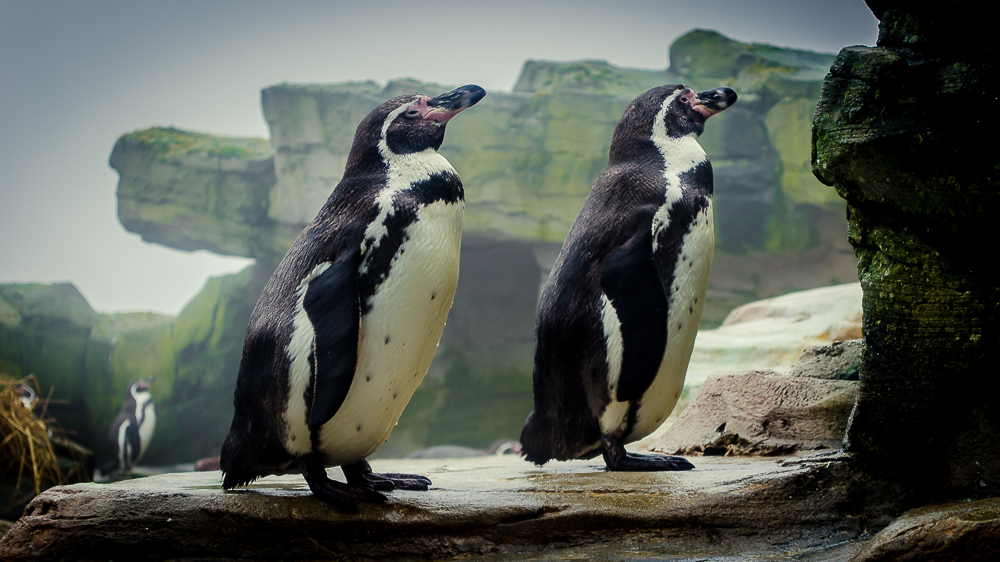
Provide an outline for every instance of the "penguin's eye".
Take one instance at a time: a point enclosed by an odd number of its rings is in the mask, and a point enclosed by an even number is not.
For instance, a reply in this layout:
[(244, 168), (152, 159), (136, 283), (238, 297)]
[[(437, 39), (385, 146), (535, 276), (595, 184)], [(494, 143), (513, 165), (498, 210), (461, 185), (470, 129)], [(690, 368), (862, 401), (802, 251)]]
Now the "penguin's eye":
[(414, 108), (410, 108), (404, 113), (404, 117), (410, 119), (414, 119), (420, 116), (420, 111)]
[(687, 96), (683, 96), (679, 98), (679, 101), (685, 104), (689, 103), (689, 99)]

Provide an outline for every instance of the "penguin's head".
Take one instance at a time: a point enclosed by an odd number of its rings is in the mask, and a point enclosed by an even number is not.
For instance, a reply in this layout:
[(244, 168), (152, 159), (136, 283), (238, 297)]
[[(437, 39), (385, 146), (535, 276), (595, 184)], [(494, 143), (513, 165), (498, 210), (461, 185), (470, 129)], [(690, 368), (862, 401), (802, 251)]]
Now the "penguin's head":
[(130, 391), (133, 395), (139, 393), (145, 392), (149, 392), (154, 377), (149, 377), (149, 378), (138, 380), (132, 383), (130, 387)]
[(730, 88), (722, 87), (699, 93), (683, 85), (664, 86), (657, 94), (660, 106), (654, 119), (663, 121), (665, 135), (671, 138), (677, 138), (692, 134), (699, 135), (704, 131), (705, 121), (710, 117), (724, 110), (737, 101), (736, 92)]
[(34, 389), (26, 384), (19, 384), (16, 388), (17, 393), (22, 404), (26, 408), (31, 409), (36, 399), (37, 395)]
[(479, 102), (487, 94), (484, 89), (475, 85), (467, 85), (432, 98), (421, 94), (400, 96), (385, 102), (372, 111), (359, 125), (348, 161), (348, 168), (362, 164), (375, 158), (386, 161), (396, 156), (421, 152), (428, 149), (437, 150), (443, 142), (446, 122), (465, 109)]
[(704, 130), (704, 124), (709, 117), (726, 109), (736, 102), (737, 94), (731, 88), (723, 87), (699, 93), (681, 84), (674, 84), (657, 87), (646, 91), (635, 99), (626, 110), (615, 131), (612, 145), (613, 153), (616, 143), (622, 146), (644, 141), (658, 135), (664, 135), (668, 138), (679, 138), (690, 135), (699, 136)]

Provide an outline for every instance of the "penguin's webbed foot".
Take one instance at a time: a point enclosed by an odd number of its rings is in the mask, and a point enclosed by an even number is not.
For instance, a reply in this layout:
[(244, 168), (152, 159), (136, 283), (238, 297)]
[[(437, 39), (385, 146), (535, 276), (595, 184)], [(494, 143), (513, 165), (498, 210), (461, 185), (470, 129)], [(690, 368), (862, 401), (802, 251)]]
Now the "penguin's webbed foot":
[(683, 471), (695, 468), (693, 464), (684, 458), (676, 456), (630, 453), (625, 450), (623, 439), (616, 435), (602, 435), (603, 457), (609, 471)]
[(387, 503), (387, 497), (369, 486), (359, 486), (349, 483), (345, 484), (331, 479), (327, 476), (326, 469), (318, 458), (311, 455), (299, 459), (298, 464), (310, 489), (316, 497), (345, 513), (358, 513), (358, 503)]
[(428, 478), (419, 475), (396, 473), (374, 473), (367, 461), (363, 460), (357, 463), (341, 466), (348, 484), (384, 491), (388, 491), (396, 489), (418, 491), (426, 491), (432, 483)]
[(399, 473), (372, 473), (372, 476), (383, 478), (392, 482), (396, 489), (419, 491), (426, 491), (432, 483), (430, 479), (420, 475)]
[(646, 455), (630, 453), (626, 453), (624, 457), (614, 463), (616, 464), (606, 463), (609, 471), (681, 471), (690, 470), (696, 467), (692, 463), (682, 457), (666, 455)]

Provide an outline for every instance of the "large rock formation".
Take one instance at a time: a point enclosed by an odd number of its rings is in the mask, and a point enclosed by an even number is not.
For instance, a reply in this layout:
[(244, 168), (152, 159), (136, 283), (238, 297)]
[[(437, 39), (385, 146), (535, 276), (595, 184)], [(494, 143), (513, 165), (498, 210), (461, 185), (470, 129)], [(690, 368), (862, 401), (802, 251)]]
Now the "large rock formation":
[[(670, 81), (704, 89), (726, 84), (739, 90), (741, 103), (714, 119), (700, 140), (715, 163), (718, 255), (705, 321), (716, 325), (734, 305), (777, 294), (852, 280), (855, 261), (846, 244), (842, 201), (810, 174), (808, 141), (811, 118), (831, 55), (736, 42), (710, 31), (692, 31), (671, 45), (669, 70), (622, 69), (601, 61), (561, 63), (528, 60), (512, 93), (493, 92), (473, 111), (451, 124), (442, 152), (462, 175), (466, 188), (466, 237), (527, 244), (535, 255), (542, 280), (594, 180), (606, 165), (611, 133), (628, 102), (644, 90)], [(260, 139), (211, 138), (169, 129), (151, 129), (122, 136), (112, 153), (111, 164), (121, 174), (119, 211), (123, 224), (147, 239), (186, 249), (202, 248), (276, 264), (302, 226), (310, 220), (340, 179), (357, 123), (377, 104), (395, 95), (420, 91), (433, 93), (449, 87), (406, 79), (380, 86), (371, 82), (328, 85), (279, 84), (262, 90), (262, 107), (271, 131), (272, 157)]]
[(878, 47), (847, 47), (838, 56), (826, 80), (813, 128), (814, 172), (847, 201), (851, 243), (860, 258), (859, 275), (864, 293), (864, 350), (858, 401), (848, 433), (850, 452), (871, 480), (895, 487), (897, 496), (908, 506), (940, 498), (958, 499), (994, 496), (1000, 492), (1000, 404), (990, 390), (996, 379), (995, 351), (1000, 347), (1000, 287), (990, 264), (1000, 203), (1000, 157), (990, 141), (999, 126), (1000, 103), (996, 94), (997, 43), (984, 18), (969, 18), (970, 2), (952, 1), (932, 6), (892, 0), (868, 0), (880, 23)]
[[(451, 125), (442, 151), (462, 174), (467, 190), (467, 211), (460, 286), (435, 363), (381, 454), (402, 455), (424, 446), (449, 443), (485, 447), (496, 439), (516, 436), (531, 405), (531, 359), (535, 308), (540, 287), (566, 233), (598, 173), (605, 167), (612, 130), (628, 102), (641, 91), (666, 82), (683, 82), (700, 89), (729, 85), (739, 89), (741, 103), (714, 119), (701, 139), (716, 165), (719, 244), (706, 317), (716, 325), (733, 306), (760, 297), (850, 280), (856, 264), (846, 245), (842, 203), (817, 181), (799, 172), (808, 167), (807, 138), (810, 114), (832, 56), (735, 42), (713, 32), (695, 30), (671, 47), (671, 70), (621, 69), (600, 61), (565, 63), (529, 61), (512, 93), (494, 92)], [(57, 307), (59, 326), (75, 327), (72, 341), (42, 350), (40, 333), (62, 334), (63, 330), (18, 332), (17, 343), (0, 349), (14, 376), (34, 372), (64, 400), (66, 424), (80, 429), (82, 442), (99, 450), (128, 381), (153, 374), (160, 423), (146, 462), (180, 462), (215, 454), (228, 426), (240, 350), (249, 313), (267, 277), (294, 238), (339, 181), (357, 122), (382, 100), (403, 93), (444, 91), (446, 86), (401, 80), (389, 84), (275, 85), (262, 91), (262, 105), (271, 130), (270, 140), (221, 137), (157, 127), (121, 136), (109, 161), (119, 173), (119, 216), (124, 226), (153, 242), (187, 250), (200, 249), (257, 259), (256, 265), (240, 274), (211, 280), (175, 320), (153, 315), (96, 315), (76, 294), (82, 320), (63, 321), (73, 307)], [(0, 310), (6, 327), (30, 316), (15, 302)]]

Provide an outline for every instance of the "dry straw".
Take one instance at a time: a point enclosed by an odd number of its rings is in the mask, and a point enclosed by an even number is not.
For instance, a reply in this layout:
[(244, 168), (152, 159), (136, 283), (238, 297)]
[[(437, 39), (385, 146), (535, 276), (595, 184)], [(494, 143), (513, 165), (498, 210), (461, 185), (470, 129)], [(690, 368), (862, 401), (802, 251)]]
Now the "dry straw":
[[(10, 505), (16, 505), (52, 486), (64, 484), (66, 480), (59, 468), (58, 461), (49, 433), (49, 429), (44, 420), (33, 413), (32, 408), (24, 407), (17, 387), (22, 384), (32, 384), (38, 396), (38, 382), (33, 375), (21, 380), (15, 380), (4, 374), (0, 374), (0, 482), (17, 479)], [(33, 482), (33, 489), (27, 490), (19, 497), (22, 486), (28, 478)], [(48, 406), (47, 398), (42, 404)], [(43, 417), (45, 408), (40, 409)]]

